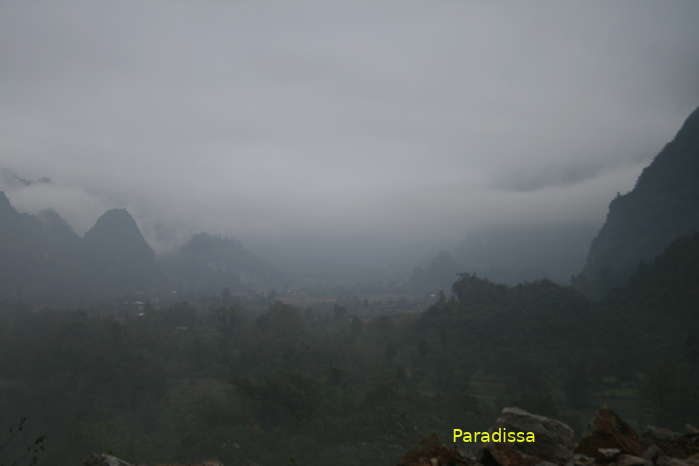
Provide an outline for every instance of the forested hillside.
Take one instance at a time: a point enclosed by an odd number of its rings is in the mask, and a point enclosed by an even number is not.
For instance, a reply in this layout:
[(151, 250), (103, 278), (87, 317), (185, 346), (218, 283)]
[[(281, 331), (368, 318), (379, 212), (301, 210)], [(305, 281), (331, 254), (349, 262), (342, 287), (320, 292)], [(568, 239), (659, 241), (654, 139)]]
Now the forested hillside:
[[(443, 298), (424, 313), (361, 319), (346, 313), (319, 313), (274, 302), (247, 302), (230, 308), (221, 300), (203, 305), (182, 303), (127, 320), (88, 311), (52, 311), (36, 313), (6, 309), (0, 317), (0, 364), (4, 405), (0, 408), (10, 418), (28, 415), (34, 429), (47, 434), (47, 461), (52, 464), (75, 464), (90, 451), (112, 451), (142, 461), (194, 459), (216, 455), (228, 465), (256, 463), (284, 464), (292, 457), (301, 464), (392, 464), (398, 455), (431, 431), (448, 432), (453, 424), (483, 430), (502, 406), (517, 405), (533, 412), (555, 416), (581, 430), (595, 407), (607, 402), (635, 425), (658, 424), (676, 428), (699, 418), (697, 320), (693, 311), (699, 274), (699, 235), (678, 239), (662, 256), (636, 273), (630, 284), (595, 304), (575, 290), (544, 281), (507, 287), (465, 274), (453, 285), (453, 298)], [(275, 449), (266, 448), (273, 437)]]

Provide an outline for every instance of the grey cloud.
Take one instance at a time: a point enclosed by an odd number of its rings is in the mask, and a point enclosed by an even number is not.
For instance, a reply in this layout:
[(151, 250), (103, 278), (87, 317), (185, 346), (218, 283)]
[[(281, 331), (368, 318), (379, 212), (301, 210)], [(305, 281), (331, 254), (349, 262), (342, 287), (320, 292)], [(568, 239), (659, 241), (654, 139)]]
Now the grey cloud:
[(104, 212), (108, 206), (99, 199), (93, 196), (80, 187), (57, 185), (53, 183), (34, 183), (30, 185), (10, 187), (0, 185), (0, 189), (6, 190), (15, 208), (21, 211), (35, 213), (47, 209), (52, 209), (60, 213), (78, 233), (83, 233), (92, 226), (97, 218)]
[(64, 211), (84, 211), (87, 219), (98, 206), (129, 207), (149, 234), (164, 247), (184, 235), (159, 235), (171, 226), (179, 231), (208, 230), (229, 233), (267, 248), (291, 238), (323, 237), (335, 244), (357, 241), (355, 249), (393, 243), (446, 242), (470, 229), (516, 222), (554, 222), (577, 215), (592, 222), (602, 218), (608, 201), (617, 191), (629, 190), (642, 164), (659, 150), (699, 101), (697, 81), (699, 4), (692, 1), (642, 2), (633, 1), (511, 2), (387, 0), (381, 1), (220, 2), (148, 1), (97, 2), (82, 0), (16, 2), (0, 3), (1, 117), (0, 164), (28, 177), (49, 176), (73, 195), (28, 190), (23, 205), (38, 209), (42, 195), (76, 202)]

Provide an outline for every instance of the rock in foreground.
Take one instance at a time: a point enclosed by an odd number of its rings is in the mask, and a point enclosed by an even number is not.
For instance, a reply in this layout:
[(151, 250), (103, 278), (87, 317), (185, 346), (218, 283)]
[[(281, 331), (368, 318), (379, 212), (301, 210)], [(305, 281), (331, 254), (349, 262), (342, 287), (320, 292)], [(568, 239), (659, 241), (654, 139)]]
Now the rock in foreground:
[[(83, 466), (150, 466), (148, 465), (133, 465), (112, 455), (104, 454), (92, 454), (84, 461)], [(215, 460), (210, 460), (199, 463), (179, 464), (166, 463), (150, 465), (151, 466), (223, 466), (223, 463)]]
[[(699, 466), (699, 431), (692, 427), (687, 434), (673, 432), (666, 429), (651, 427), (640, 436), (611, 409), (601, 408), (592, 420), (589, 431), (578, 440), (573, 430), (563, 422), (531, 413), (516, 407), (503, 408), (489, 432), (505, 431), (510, 432), (531, 432), (535, 434), (536, 442), (502, 443), (495, 442), (468, 444), (468, 454), (462, 447), (467, 445), (442, 443), (436, 434), (431, 434), (399, 460), (398, 466), (549, 466), (554, 465), (577, 466)], [(95, 454), (86, 459), (82, 466), (148, 466), (131, 464), (113, 456), (104, 454)], [(206, 461), (187, 465), (157, 464), (149, 466), (223, 466), (220, 461)]]
[(549, 465), (586, 466), (598, 465), (621, 466), (699, 466), (699, 433), (694, 431), (686, 434), (677, 433), (653, 427), (640, 436), (612, 410), (605, 408), (599, 409), (592, 421), (590, 430), (579, 441), (570, 427), (560, 421), (530, 413), (518, 408), (503, 408), (490, 432), (503, 428), (510, 432), (535, 432), (536, 443), (483, 443), (476, 446), (477, 455), (470, 457), (452, 446), (444, 445), (434, 433), (401, 459), (397, 466), (455, 466), (459, 465), (486, 466), (545, 466)]

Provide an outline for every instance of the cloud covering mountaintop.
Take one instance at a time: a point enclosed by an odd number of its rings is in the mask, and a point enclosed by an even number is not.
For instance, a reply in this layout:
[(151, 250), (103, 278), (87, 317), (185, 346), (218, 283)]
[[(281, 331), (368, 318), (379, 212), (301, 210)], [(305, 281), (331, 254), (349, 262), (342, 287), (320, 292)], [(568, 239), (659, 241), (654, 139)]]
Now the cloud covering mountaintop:
[(639, 173), (699, 101), (698, 3), (690, 1), (648, 2), (539, 2), (535, 8), (523, 4), (449, 1), (268, 2), (74, 1), (4, 2), (0, 8), (0, 55), (6, 72), (1, 83), (0, 166), (28, 179), (50, 177), (54, 182), (7, 188), (18, 208), (35, 211), (52, 206), (82, 232), (107, 208), (128, 208), (137, 218), (154, 247), (165, 250), (195, 231), (222, 232), (263, 246), (278, 247), (280, 240), (313, 249), (321, 236), (334, 254), (352, 259), (363, 249), (367, 260), (377, 258), (368, 245), (397, 257), (419, 244), (455, 241), (469, 231), (514, 224), (600, 223), (614, 193), (630, 189)]

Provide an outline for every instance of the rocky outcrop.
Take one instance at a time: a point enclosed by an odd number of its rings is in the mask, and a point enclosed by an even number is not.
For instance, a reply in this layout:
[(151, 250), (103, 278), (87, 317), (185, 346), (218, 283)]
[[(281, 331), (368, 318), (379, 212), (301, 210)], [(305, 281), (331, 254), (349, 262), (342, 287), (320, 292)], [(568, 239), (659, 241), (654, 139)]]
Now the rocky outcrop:
[(448, 466), (452, 465), (493, 466), (544, 466), (548, 465), (587, 466), (599, 465), (620, 466), (699, 466), (699, 434), (695, 428), (684, 434), (656, 428), (650, 428), (640, 436), (613, 411), (607, 408), (600, 409), (592, 420), (589, 431), (578, 440), (570, 427), (560, 421), (533, 414), (518, 408), (504, 408), (489, 432), (505, 429), (510, 432), (534, 432), (537, 441), (528, 443), (502, 443), (490, 442), (471, 446), (471, 455), (458, 447), (442, 444), (434, 433), (400, 460), (398, 466)]
[(666, 429), (649, 426), (641, 436), (642, 441), (653, 453), (662, 454), (672, 457), (679, 458), (693, 458), (694, 463), (699, 465), (699, 432), (690, 428), (688, 433), (678, 433)]
[(643, 449), (640, 439), (634, 430), (611, 410), (606, 408), (601, 408), (597, 413), (591, 424), (591, 432), (582, 438), (577, 448), (576, 452), (598, 459), (604, 459), (604, 454), (602, 451), (615, 449), (625, 454), (639, 456), (643, 453)]
[(402, 457), (397, 466), (423, 466), (446, 465), (451, 465), (455, 466), (473, 464), (454, 447), (448, 447), (440, 442), (439, 438), (436, 434), (432, 434), (424, 439), (419, 446)]
[[(504, 408), (488, 432), (534, 432), (536, 442), (507, 443), (489, 442), (469, 445), (468, 450), (459, 444), (444, 444), (436, 434), (429, 435), (415, 448), (406, 453), (398, 462), (397, 466), (550, 466), (554, 465), (581, 466), (699, 466), (699, 432), (690, 426), (687, 433), (680, 433), (650, 426), (641, 436), (608, 407), (600, 409), (591, 422), (589, 431), (578, 440), (573, 430), (563, 422), (531, 413), (516, 407)], [(84, 461), (83, 466), (149, 466), (142, 464), (132, 464), (107, 454), (93, 454)], [(212, 460), (197, 463), (183, 464), (155, 464), (150, 466), (224, 466), (220, 461)]]
[[(144, 464), (138, 465), (134, 465), (109, 454), (92, 454), (84, 461), (82, 466), (149, 466)], [(224, 466), (220, 461), (214, 460), (207, 460), (207, 461), (196, 463), (183, 464), (165, 463), (155, 464), (150, 466)]]
[(649, 166), (645, 168), (632, 191), (618, 196), (611, 202), (605, 223), (591, 244), (584, 270), (576, 280), (576, 285), (591, 294), (599, 295), (611, 288), (623, 285), (642, 261), (648, 262), (658, 255), (677, 237), (699, 231), (699, 118), (698, 108), (687, 119), (673, 141), (666, 145)]
[[(491, 431), (495, 431), (499, 428), (504, 428), (512, 432), (534, 432), (537, 442), (519, 444), (517, 451), (542, 461), (546, 461), (558, 464), (562, 464), (572, 458), (575, 445), (575, 433), (569, 426), (557, 420), (533, 414), (516, 407), (503, 408)], [(491, 443), (485, 448), (495, 456), (503, 450), (503, 446), (508, 446), (513, 444)]]
[(129, 464), (129, 463), (111, 455), (105, 454), (92, 454), (84, 461), (83, 466), (133, 466)]

